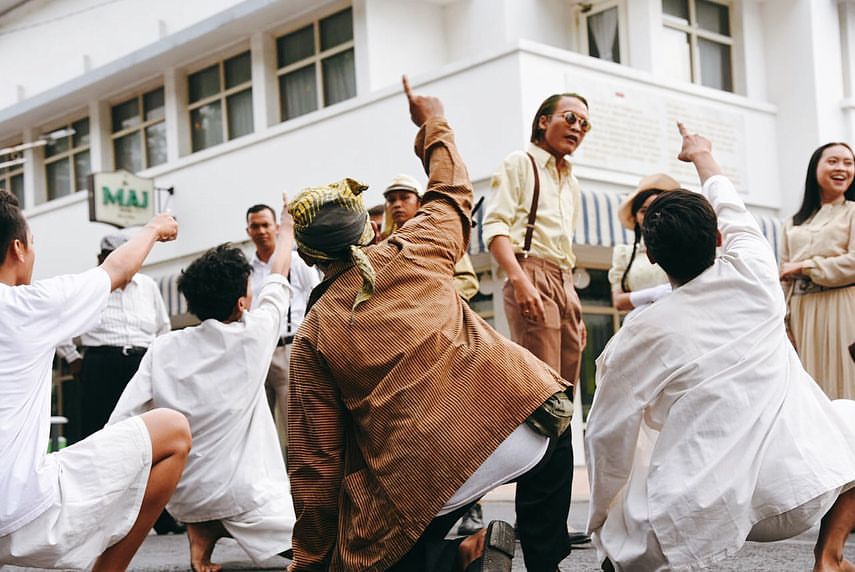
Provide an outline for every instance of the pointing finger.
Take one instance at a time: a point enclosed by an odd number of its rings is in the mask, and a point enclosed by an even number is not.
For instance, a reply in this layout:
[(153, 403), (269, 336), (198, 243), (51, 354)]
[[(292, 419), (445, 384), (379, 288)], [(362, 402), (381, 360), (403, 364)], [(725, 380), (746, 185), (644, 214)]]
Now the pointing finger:
[(685, 136), (689, 135), (688, 131), (683, 123), (678, 121), (677, 126), (681, 136), (685, 137)]
[(413, 97), (413, 93), (406, 75), (402, 75), (402, 80), (404, 92), (407, 97), (410, 101)]

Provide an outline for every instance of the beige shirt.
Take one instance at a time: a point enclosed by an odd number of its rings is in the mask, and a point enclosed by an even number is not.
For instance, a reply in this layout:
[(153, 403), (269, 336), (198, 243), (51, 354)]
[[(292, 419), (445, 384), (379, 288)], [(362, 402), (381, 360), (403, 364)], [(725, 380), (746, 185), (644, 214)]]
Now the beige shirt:
[[(575, 254), (572, 247), (574, 230), (581, 210), (581, 193), (579, 183), (572, 174), (572, 165), (565, 159), (558, 165), (553, 155), (533, 144), (529, 144), (527, 150), (534, 158), (538, 166), (540, 183), (540, 196), (530, 253), (555, 263), (565, 270), (575, 266)], [(482, 230), (487, 245), (497, 236), (508, 236), (516, 253), (522, 253), (529, 212), (531, 208), (534, 185), (534, 177), (529, 159), (525, 152), (519, 150), (509, 155), (491, 181), (492, 192), (488, 197), (487, 207)]]
[[(668, 283), (668, 277), (658, 264), (652, 264), (647, 257), (645, 244), (640, 243), (631, 267), (627, 277), (628, 292), (635, 292)], [(632, 252), (632, 245), (616, 245), (613, 250), (612, 265), (609, 271), (608, 278), (613, 291), (623, 291), (621, 281), (630, 259)]]
[(806, 261), (804, 272), (816, 284), (829, 287), (839, 287), (855, 283), (855, 202), (845, 200), (842, 196), (838, 201), (822, 205), (816, 213), (801, 225), (793, 226), (791, 218), (786, 224), (782, 258), (782, 263), (791, 262)]

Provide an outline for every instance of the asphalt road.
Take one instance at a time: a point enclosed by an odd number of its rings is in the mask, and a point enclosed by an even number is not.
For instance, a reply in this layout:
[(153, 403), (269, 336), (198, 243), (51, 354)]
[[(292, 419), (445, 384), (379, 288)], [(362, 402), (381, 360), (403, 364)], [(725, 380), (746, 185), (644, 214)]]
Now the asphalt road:
[[(813, 564), (812, 549), (816, 536), (816, 529), (789, 540), (772, 543), (747, 543), (737, 555), (708, 569), (712, 572), (748, 572), (752, 571), (803, 572), (811, 569)], [(151, 536), (147, 538), (128, 570), (136, 572), (175, 571), (190, 571), (187, 541), (185, 535)], [(213, 560), (222, 564), (225, 570), (283, 570), (289, 561), (275, 556), (261, 565), (255, 565), (231, 539), (222, 539), (214, 552)], [(600, 570), (595, 551), (589, 544), (579, 548), (560, 564), (561, 572), (592, 571)], [(488, 500), (483, 503), (485, 520), (501, 519), (513, 523), (513, 503), (509, 500)], [(571, 528), (578, 530), (583, 529), (587, 511), (587, 502), (573, 503), (569, 521)], [(525, 570), (520, 550), (518, 546), (513, 569), (520, 572)], [(847, 555), (850, 560), (855, 560), (855, 534), (847, 545)], [(5, 571), (28, 572), (33, 570), (7, 566), (0, 568)]]

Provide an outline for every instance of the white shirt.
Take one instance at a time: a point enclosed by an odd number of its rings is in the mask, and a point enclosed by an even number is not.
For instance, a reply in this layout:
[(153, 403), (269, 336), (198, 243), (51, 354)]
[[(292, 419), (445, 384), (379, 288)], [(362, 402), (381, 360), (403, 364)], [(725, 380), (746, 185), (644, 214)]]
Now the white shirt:
[(830, 402), (803, 368), (783, 329), (785, 305), (773, 252), (728, 179), (718, 175), (705, 182), (703, 189), (715, 209), (724, 241), (723, 252), (707, 270), (666, 297), (630, 315), (597, 360), (597, 387), (586, 430), (586, 454), (592, 491), (588, 527), (599, 550), (623, 570), (692, 570), (739, 551), (754, 523), (782, 513), (855, 479), (855, 415), (841, 413), (852, 402)]
[(197, 522), (227, 518), (256, 508), (277, 496), (289, 494), (289, 485), (274, 423), (266, 399), (264, 383), (269, 365), (289, 303), (289, 287), (283, 275), (275, 274), (268, 277), (260, 293), (257, 308), (244, 314), (240, 321), (227, 324), (213, 319), (206, 320), (197, 326), (175, 331), (155, 339), (143, 359), (138, 371), (128, 384), (109, 420), (108, 425), (155, 408), (166, 407), (179, 411), (187, 417), (193, 438), (193, 444), (180, 481), (167, 507), (176, 519), (186, 522)]
[[(293, 335), (297, 330), (303, 321), (309, 296), (314, 287), (321, 283), (321, 277), (317, 269), (309, 266), (293, 251), (290, 265), (289, 278), (292, 295), (290, 309), (290, 326), (287, 318), (283, 325), (281, 336)], [(255, 252), (252, 257), (250, 263), (253, 270), (250, 278), (251, 288), (253, 295), (252, 309), (256, 308), (258, 303), (257, 295), (265, 279), (270, 273), (270, 263), (261, 261)]]
[(94, 325), (107, 302), (111, 284), (108, 274), (100, 268), (94, 268), (82, 274), (62, 276), (16, 287), (0, 283), (0, 405), (0, 522), (0, 536), (10, 533), (33, 520), (58, 499), (58, 471), (52, 455), (45, 454), (49, 438), (52, 365), (55, 345), (78, 334)]
[[(147, 276), (137, 273), (124, 289), (116, 289), (110, 295), (107, 306), (101, 314), (100, 321), (94, 328), (80, 335), (81, 344), (86, 347), (103, 346), (123, 347), (127, 346), (148, 347), (156, 336), (169, 332), (171, 328), (168, 314), (160, 291), (155, 281)], [(70, 363), (81, 357), (72, 342), (69, 340), (57, 347), (57, 353)]]

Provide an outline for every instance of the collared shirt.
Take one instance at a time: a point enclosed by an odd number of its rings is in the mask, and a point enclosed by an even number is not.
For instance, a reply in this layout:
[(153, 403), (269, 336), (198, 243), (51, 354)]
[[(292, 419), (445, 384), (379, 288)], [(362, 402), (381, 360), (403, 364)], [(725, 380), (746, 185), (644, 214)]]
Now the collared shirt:
[(804, 273), (816, 284), (829, 287), (837, 287), (855, 284), (855, 202), (846, 200), (841, 196), (836, 202), (823, 204), (804, 224), (794, 226), (791, 219), (786, 223), (782, 263), (796, 261), (805, 261)]
[(555, 371), (486, 324), (456, 293), (453, 277), (455, 262), (463, 255), (469, 238), (472, 191), (466, 168), (455, 147), (452, 131), (444, 119), (428, 119), (416, 138), (417, 156), (429, 164), (431, 185), (417, 214), (388, 239), (364, 249), (376, 273), (376, 292), (354, 311), (353, 300), (363, 281), (358, 268), (346, 264), (336, 279), (332, 268), (323, 286), (329, 286), (308, 313), (294, 341), (291, 365), (288, 466), (298, 521), (294, 529), (294, 572), (313, 570), (385, 571), (406, 553), (445, 504), (497, 448), (545, 399), (569, 385)]
[[(105, 346), (123, 347), (127, 346), (148, 347), (156, 337), (170, 331), (171, 327), (168, 314), (160, 291), (155, 281), (146, 275), (137, 273), (123, 289), (116, 289), (111, 293), (106, 307), (102, 313), (98, 325), (80, 335), (80, 342), (84, 347)], [(57, 353), (70, 363), (81, 358), (71, 340), (57, 346)]]
[(660, 300), (629, 315), (597, 361), (597, 387), (585, 435), (591, 497), (588, 525), (596, 546), (622, 570), (696, 570), (740, 549), (753, 525), (767, 517), (779, 515), (855, 479), (855, 404), (843, 400), (832, 403), (804, 370), (784, 329), (785, 302), (772, 249), (728, 179), (717, 175), (704, 182), (703, 191), (715, 209), (723, 239), (723, 252), (709, 269)]
[[(313, 288), (319, 284), (321, 280), (320, 274), (316, 268), (308, 266), (298, 255), (296, 251), (292, 253), (290, 270), (288, 275), (292, 294), (290, 306), (290, 324), (287, 316), (283, 326), (280, 336), (293, 335), (298, 329), (304, 319), (307, 302)], [(256, 293), (260, 291), (261, 286), (270, 274), (270, 264), (259, 259), (255, 252), (250, 261), (253, 270), (250, 279), (251, 287), (253, 294), (253, 300), (251, 308), (257, 307)]]
[(210, 318), (197, 326), (175, 331), (156, 339), (143, 358), (138, 371), (125, 389), (108, 422), (112, 424), (155, 408), (166, 407), (180, 412), (188, 418), (194, 442), (180, 481), (166, 508), (179, 520), (190, 522), (221, 519), (257, 508), (275, 497), (288, 494), (289, 486), (274, 423), (267, 404), (264, 383), (289, 302), (289, 288), (283, 276), (276, 274), (267, 278), (260, 292), (256, 309), (245, 313), (239, 322), (225, 323)]
[(0, 405), (0, 505), (0, 536), (13, 532), (39, 516), (53, 503), (59, 501), (58, 468), (53, 456), (45, 454), (49, 438), (52, 365), (55, 345), (93, 327), (106, 304), (111, 286), (109, 275), (102, 268), (95, 268), (78, 275), (67, 275), (14, 287), (0, 283)]
[[(566, 158), (557, 164), (555, 157), (537, 145), (529, 144), (527, 150), (534, 158), (539, 171), (540, 195), (530, 253), (559, 265), (563, 269), (572, 269), (576, 263), (573, 245), (574, 230), (580, 215), (581, 205), (581, 193), (579, 183), (572, 174), (572, 166)], [(482, 229), (485, 243), (489, 244), (495, 236), (508, 236), (516, 253), (522, 253), (529, 213), (531, 209), (534, 187), (534, 176), (529, 158), (522, 150), (509, 155), (491, 181), (492, 192), (488, 197)]]

